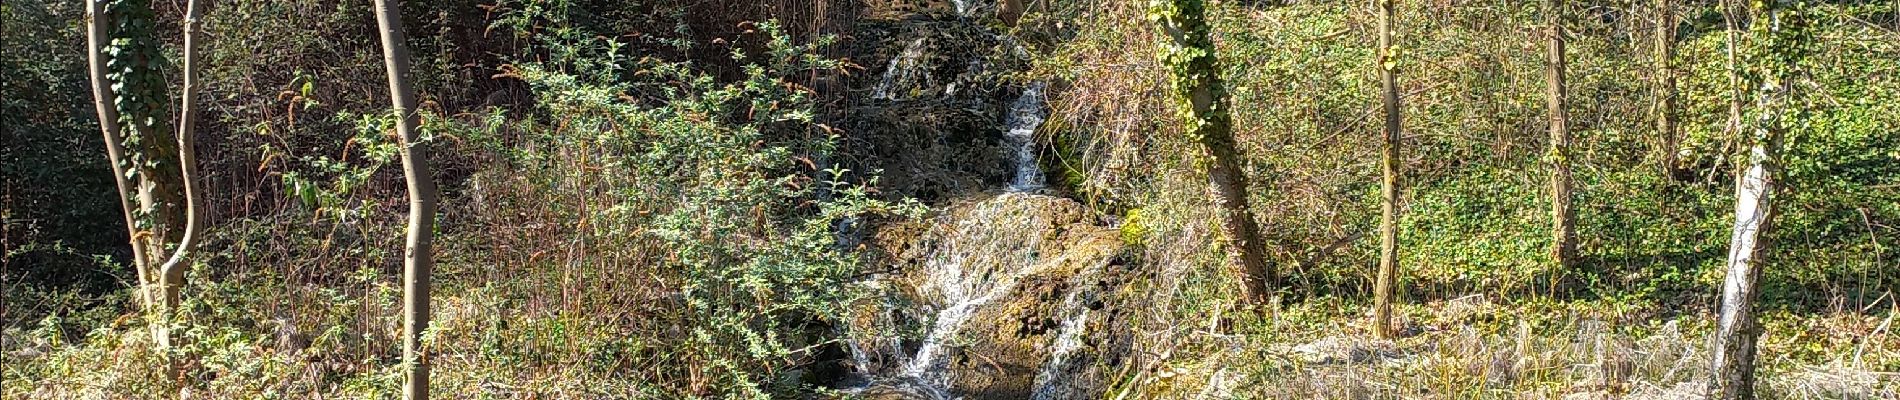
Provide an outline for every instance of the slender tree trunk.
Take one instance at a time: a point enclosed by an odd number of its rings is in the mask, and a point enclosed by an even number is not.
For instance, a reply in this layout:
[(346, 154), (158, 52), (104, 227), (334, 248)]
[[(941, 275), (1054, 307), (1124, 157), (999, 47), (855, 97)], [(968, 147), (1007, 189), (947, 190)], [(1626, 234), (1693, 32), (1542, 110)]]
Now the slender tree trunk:
[[(150, 78), (149, 83), (117, 82), (125, 87), (118, 97), (130, 111), (122, 109), (120, 113), (133, 123), (126, 124), (128, 160), (137, 177), (135, 185), (143, 229), (134, 236), (143, 239), (149, 276), (145, 284), (162, 317), (171, 304), (164, 288), (164, 272), (159, 268), (181, 239), (188, 223), (187, 201), (182, 170), (176, 163), (180, 160), (177, 133), (173, 129), (174, 116), (170, 114), (168, 93), (162, 78)], [(132, 70), (123, 73), (135, 77), (164, 76), (159, 66), (165, 64), (154, 37), (125, 38), (141, 51), (120, 54), (120, 64)], [(140, 13), (149, 13), (149, 4), (126, 4), (125, 9), (141, 8)], [(134, 35), (141, 34), (156, 37), (156, 32), (127, 32)], [(164, 347), (165, 335), (159, 335), (160, 346)], [(137, 103), (160, 104), (149, 108)], [(138, 17), (150, 19), (150, 13)]]
[(1792, 86), (1790, 82), (1796, 63), (1790, 54), (1780, 54), (1790, 49), (1774, 47), (1776, 42), (1785, 42), (1784, 30), (1801, 28), (1784, 26), (1784, 2), (1777, 0), (1756, 3), (1767, 26), (1766, 35), (1771, 38), (1768, 51), (1773, 64), (1766, 67), (1754, 98), (1758, 114), (1756, 125), (1747, 139), (1750, 144), (1746, 168), (1737, 175), (1735, 219), (1727, 261), (1713, 356), (1714, 385), (1722, 400), (1755, 399), (1753, 389), (1757, 339), (1763, 331), (1756, 319), (1754, 304), (1759, 295), (1758, 286), (1775, 214), (1773, 203), (1778, 184), (1775, 177), (1779, 172), (1779, 161), (1776, 149), (1789, 124), (1784, 121), (1784, 115), (1790, 104)]
[(87, 6), (88, 49), (89, 72), (97, 117), (104, 137), (108, 158), (118, 193), (139, 282), (138, 291), (142, 306), (149, 310), (156, 305), (146, 284), (152, 280), (146, 248), (143, 240), (139, 238), (135, 204), (134, 184), (127, 176), (122, 134), (113, 86), (107, 74), (106, 43), (111, 42), (106, 25), (110, 23), (110, 16), (106, 14), (105, 3), (111, 0), (87, 0)]
[[(138, 77), (160, 74), (150, 59), (157, 50), (135, 47), (150, 44), (149, 38), (131, 38), (123, 60), (114, 60), (104, 53), (116, 34), (109, 26), (119, 22), (108, 10), (108, 0), (87, 1), (89, 62), (96, 109), (118, 190), (140, 282), (139, 293), (147, 315), (155, 318), (150, 327), (155, 346), (161, 349), (174, 348), (176, 340), (170, 334), (171, 313), (177, 309), (189, 253), (201, 231), (201, 188), (196, 180), (195, 135), (196, 64), (198, 27), (204, 4), (196, 0), (188, 2), (184, 28), (186, 65), (184, 71), (183, 106), (175, 144), (165, 143), (168, 126), (157, 122), (171, 120), (161, 107), (142, 108), (143, 104), (123, 104), (115, 86), (136, 93), (133, 102), (151, 102), (163, 96), (162, 85), (132, 85), (113, 81), (108, 71), (123, 69), (118, 72)], [(151, 121), (120, 125), (120, 106), (135, 109), (134, 121)], [(139, 139), (137, 149), (127, 149), (127, 131)], [(174, 359), (170, 375), (179, 378), (183, 364)], [(145, 4), (125, 4), (125, 9), (141, 15)], [(161, 265), (158, 260), (169, 250), (173, 254)], [(177, 157), (179, 171), (172, 173), (173, 157)], [(128, 171), (136, 171), (137, 181), (133, 181)], [(124, 32), (133, 35), (147, 32)]]
[[(185, 214), (185, 228), (171, 255), (158, 269), (158, 286), (162, 303), (161, 313), (168, 322), (179, 305), (181, 288), (185, 278), (185, 271), (203, 229), (203, 189), (199, 180), (195, 148), (196, 101), (199, 90), (198, 66), (200, 23), (209, 0), (192, 0), (187, 2), (187, 11), (183, 22), (184, 56), (183, 81), (177, 138), (180, 178), (183, 187)], [(157, 339), (161, 348), (176, 345), (167, 328)], [(174, 361), (174, 377), (182, 372), (180, 363)]]
[(1170, 0), (1152, 2), (1151, 14), (1169, 39), (1162, 44), (1162, 62), (1170, 71), (1172, 96), (1188, 136), (1198, 142), (1206, 153), (1199, 162), (1207, 169), (1211, 197), (1221, 214), (1221, 226), (1232, 264), (1240, 266), (1243, 282), (1243, 295), (1250, 303), (1263, 304), (1270, 300), (1273, 283), (1278, 281), (1275, 270), (1266, 257), (1260, 230), (1252, 215), (1247, 194), (1248, 183), (1241, 167), (1240, 155), (1232, 130), (1225, 89), (1209, 27), (1205, 20), (1205, 0)]
[(1575, 220), (1572, 208), (1572, 177), (1570, 163), (1572, 139), (1567, 126), (1567, 91), (1565, 81), (1565, 41), (1561, 24), (1564, 6), (1564, 0), (1545, 0), (1546, 10), (1547, 34), (1549, 42), (1547, 67), (1549, 132), (1550, 136), (1548, 159), (1551, 166), (1552, 225), (1553, 245), (1551, 252), (1561, 271), (1568, 271), (1573, 267), (1576, 250), (1575, 237)]
[(1679, 155), (1680, 141), (1677, 112), (1677, 87), (1673, 59), (1675, 55), (1675, 38), (1677, 25), (1673, 0), (1656, 0), (1655, 56), (1657, 80), (1657, 130), (1662, 142), (1660, 153), (1661, 171), (1665, 177), (1679, 181), (1687, 181), (1690, 177), (1688, 171), (1681, 163)]
[(1378, 338), (1392, 338), (1396, 333), (1391, 324), (1392, 304), (1397, 282), (1398, 258), (1399, 254), (1397, 233), (1399, 189), (1402, 178), (1400, 167), (1401, 111), (1400, 96), (1397, 85), (1397, 57), (1394, 40), (1396, 0), (1378, 0), (1379, 26), (1379, 68), (1382, 87), (1385, 124), (1383, 129), (1382, 182), (1381, 258), (1375, 281), (1373, 331)]
[(1742, 29), (1740, 19), (1745, 15), (1737, 15), (1746, 11), (1737, 9), (1738, 5), (1732, 3), (1732, 0), (1723, 0), (1718, 3), (1723, 9), (1722, 13), (1725, 21), (1726, 74), (1729, 82), (1729, 88), (1731, 93), (1729, 105), (1729, 117), (1725, 126), (1725, 135), (1739, 135), (1742, 128), (1742, 113), (1746, 96), (1746, 86), (1742, 82), (1739, 60), (1739, 36)]
[[(124, 169), (134, 199), (132, 239), (142, 255), (144, 272), (140, 285), (146, 299), (154, 317), (162, 316), (166, 304), (159, 265), (179, 241), (187, 223), (183, 177), (177, 164), (179, 157), (169, 99), (161, 68), (167, 63), (152, 28), (157, 23), (149, 0), (116, 0), (101, 3), (102, 47), (111, 53), (101, 56), (106, 72), (104, 81), (110, 81), (105, 105), (114, 108), (120, 152), (120, 167)], [(161, 325), (154, 329), (155, 338), (162, 342), (165, 336)]]
[(431, 356), (420, 341), (429, 324), (432, 258), (431, 240), (436, 207), (436, 188), (429, 168), (427, 143), (422, 142), (417, 135), (418, 116), (414, 91), (406, 75), (410, 62), (398, 8), (400, 0), (375, 0), (377, 15), (393, 107), (397, 117), (397, 130), (403, 149), (401, 153), (409, 195), (409, 219), (407, 228), (404, 273), (404, 360), (406, 372), (404, 395), (407, 400), (426, 400), (429, 396), (429, 376)]

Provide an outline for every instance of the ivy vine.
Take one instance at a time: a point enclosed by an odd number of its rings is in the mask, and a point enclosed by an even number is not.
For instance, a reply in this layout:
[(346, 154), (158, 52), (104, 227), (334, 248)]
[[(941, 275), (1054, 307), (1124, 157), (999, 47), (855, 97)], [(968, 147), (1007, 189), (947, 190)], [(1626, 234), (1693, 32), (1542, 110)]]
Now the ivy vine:
[[(121, 135), (126, 154), (123, 160), (127, 179), (149, 178), (165, 171), (175, 171), (178, 160), (167, 155), (176, 155), (175, 137), (170, 124), (169, 98), (163, 70), (169, 65), (156, 36), (156, 17), (149, 0), (112, 0), (106, 4), (109, 42), (103, 51), (107, 57), (107, 77), (112, 83), (116, 107), (124, 131)], [(141, 228), (151, 228), (152, 221), (143, 209), (136, 218)]]
[[(1227, 95), (1225, 85), (1221, 78), (1210, 26), (1205, 20), (1206, 0), (1151, 0), (1148, 15), (1149, 20), (1158, 23), (1166, 37), (1159, 45), (1159, 60), (1169, 73), (1170, 95), (1177, 117), (1185, 124), (1184, 129), (1189, 138), (1211, 148), (1233, 148), (1235, 144), (1232, 135), (1208, 134), (1228, 129), (1231, 124), (1231, 117), (1224, 102)], [(1197, 99), (1197, 92), (1205, 89), (1204, 98)]]

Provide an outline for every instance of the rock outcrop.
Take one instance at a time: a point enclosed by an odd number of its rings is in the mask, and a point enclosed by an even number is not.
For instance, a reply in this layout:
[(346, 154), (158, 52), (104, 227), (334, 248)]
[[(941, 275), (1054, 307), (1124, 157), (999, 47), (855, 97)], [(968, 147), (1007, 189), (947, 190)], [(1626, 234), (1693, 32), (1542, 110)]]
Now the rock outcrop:
[(871, 313), (896, 316), (861, 318), (859, 323), (888, 324), (893, 332), (918, 332), (907, 339), (870, 338), (864, 342), (903, 343), (896, 346), (862, 346), (877, 354), (860, 359), (897, 359), (865, 369), (886, 384), (867, 389), (864, 394), (921, 392), (892, 382), (900, 381), (933, 387), (957, 398), (1078, 398), (1099, 394), (1107, 367), (1121, 361), (1129, 340), (1117, 326), (1124, 313), (1114, 307), (1116, 293), (1130, 274), (1117, 229), (1097, 224), (1085, 208), (1071, 199), (1011, 192), (984, 200), (955, 205), (938, 217), (908, 226), (894, 226), (881, 230), (876, 241), (897, 271), (890, 279), (897, 298), (885, 304), (912, 304), (914, 309)]

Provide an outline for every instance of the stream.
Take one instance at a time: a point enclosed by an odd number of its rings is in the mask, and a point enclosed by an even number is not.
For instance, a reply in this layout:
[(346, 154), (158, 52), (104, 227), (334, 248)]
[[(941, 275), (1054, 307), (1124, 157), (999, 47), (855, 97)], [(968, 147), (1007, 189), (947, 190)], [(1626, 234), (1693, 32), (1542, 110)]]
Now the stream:
[[(983, 69), (1006, 64), (987, 57), (1026, 57), (1028, 53), (1014, 38), (982, 28), (980, 14), (995, 7), (980, 0), (955, 0), (956, 19), (930, 22), (961, 25), (959, 31), (1004, 50), (963, 55), (931, 53), (956, 37), (921, 37), (893, 40), (883, 70), (875, 72), (870, 98), (886, 107), (912, 107), (916, 104), (958, 104), (996, 111), (994, 127), (1009, 177), (994, 193), (944, 206), (937, 217), (922, 222), (914, 253), (904, 256), (914, 264), (906, 272), (889, 274), (867, 284), (885, 294), (871, 320), (891, 332), (853, 334), (844, 347), (850, 351), (857, 383), (844, 389), (870, 399), (1024, 398), (1041, 400), (1086, 397), (1098, 390), (1093, 366), (1099, 358), (1090, 327), (1113, 313), (1099, 310), (1104, 285), (1099, 284), (1121, 245), (1114, 229), (1098, 225), (1078, 202), (1051, 195), (1040, 163), (1037, 130), (1047, 119), (1048, 82), (1013, 84), (969, 78)], [(985, 94), (999, 90), (1012, 94), (999, 99)]]

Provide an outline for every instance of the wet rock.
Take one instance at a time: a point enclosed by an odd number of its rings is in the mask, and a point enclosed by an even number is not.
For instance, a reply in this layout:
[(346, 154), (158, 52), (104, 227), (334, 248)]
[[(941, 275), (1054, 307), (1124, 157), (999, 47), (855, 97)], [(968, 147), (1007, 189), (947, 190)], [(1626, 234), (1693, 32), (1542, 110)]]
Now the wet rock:
[[(1087, 308), (1064, 301), (1070, 297), (1082, 295), (1076, 291), (1096, 289), (1087, 282), (1101, 272), (1099, 268), (1119, 251), (1118, 235), (1110, 229), (1077, 223), (1066, 225), (1043, 253), (1051, 255), (1036, 273), (1026, 278), (1013, 295), (1003, 297), (1001, 304), (979, 310), (973, 320), (993, 323), (969, 326), (963, 331), (970, 344), (962, 349), (966, 355), (953, 365), (956, 387), (967, 392), (1007, 398), (1024, 398), (1034, 389), (1038, 376), (1052, 356), (1064, 324)], [(1092, 358), (1086, 354), (1095, 350), (1084, 344), (1066, 356)], [(1075, 371), (1063, 371), (1055, 378), (1071, 377)]]
[(914, 382), (898, 380), (874, 384), (858, 392), (859, 398), (866, 400), (951, 400), (949, 396), (941, 390)]
[(964, 398), (1083, 398), (1098, 395), (1108, 372), (1102, 367), (1121, 360), (1130, 336), (1116, 329), (1122, 313), (1115, 305), (1127, 269), (1120, 267), (1123, 246), (1115, 229), (1096, 225), (1084, 207), (1070, 199), (1020, 193), (1011, 193), (951, 207), (926, 228), (896, 227), (879, 233), (878, 243), (891, 257), (890, 263), (909, 269), (898, 281), (911, 287), (908, 301), (922, 307), (925, 337), (903, 368), (873, 373), (906, 376)]

